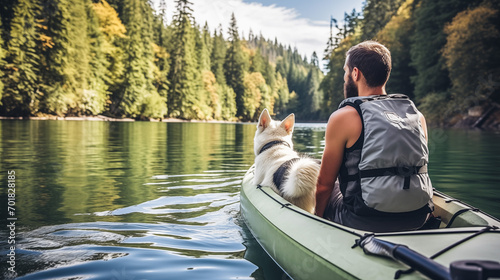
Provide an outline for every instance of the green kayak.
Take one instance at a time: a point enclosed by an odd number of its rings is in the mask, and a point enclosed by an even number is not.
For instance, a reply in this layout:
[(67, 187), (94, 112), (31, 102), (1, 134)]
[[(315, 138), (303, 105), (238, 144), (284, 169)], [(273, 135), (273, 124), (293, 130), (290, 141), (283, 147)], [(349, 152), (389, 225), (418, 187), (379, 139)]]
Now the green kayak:
[(251, 167), (243, 178), (241, 192), (241, 210), (244, 220), (255, 238), (274, 261), (293, 279), (393, 279), (397, 277), (404, 279), (425, 279), (429, 278), (440, 279), (455, 279), (487, 279), (487, 277), (500, 277), (500, 220), (435, 190), (433, 200), (435, 207), (434, 216), (441, 218), (440, 228), (402, 232), (380, 233), (375, 234), (343, 226), (311, 214), (289, 203), (271, 189), (253, 184), (254, 167)]

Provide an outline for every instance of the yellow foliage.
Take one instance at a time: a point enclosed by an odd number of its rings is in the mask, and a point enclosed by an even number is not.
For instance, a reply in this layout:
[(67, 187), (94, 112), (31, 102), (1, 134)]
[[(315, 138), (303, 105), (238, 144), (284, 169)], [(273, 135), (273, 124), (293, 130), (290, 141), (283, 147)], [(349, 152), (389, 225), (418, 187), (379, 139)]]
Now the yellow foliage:
[(494, 24), (498, 17), (499, 11), (494, 9), (491, 4), (486, 1), (476, 8), (466, 10), (457, 14), (450, 23), (446, 25), (444, 30), (447, 35), (447, 42), (442, 51), (446, 66), (449, 72), (449, 76), (453, 86), (452, 93), (457, 103), (456, 107), (462, 107), (466, 109), (467, 107), (487, 102), (493, 92), (488, 82), (480, 82), (492, 76), (497, 77), (500, 73), (498, 47), (498, 43), (500, 40), (500, 31)]
[(216, 82), (216, 78), (214, 74), (210, 71), (205, 69), (202, 73), (202, 75), (203, 87), (208, 94), (209, 96), (209, 105), (211, 109), (214, 118), (216, 119), (220, 119), (221, 111), (221, 105), (220, 98), (218, 92), (218, 85)]
[[(454, 64), (458, 62), (457, 59), (461, 59), (456, 55), (464, 55), (466, 52), (471, 50), (471, 46), (476, 50), (478, 62), (487, 62), (488, 57), (477, 51), (482, 49), (485, 47), (479, 45), (482, 41), (490, 39), (498, 40), (500, 36), (499, 31), (490, 21), (499, 12), (493, 9), (489, 4), (483, 4), (476, 8), (463, 11), (456, 15), (452, 22), (446, 25), (444, 30), (447, 35), (447, 43), (443, 50), (443, 55), (446, 59), (446, 64), (449, 68), (454, 67)], [(466, 46), (466, 44), (472, 44), (472, 45)]]
[(155, 62), (161, 59), (167, 59), (171, 56), (170, 55), (165, 48), (157, 45), (158, 44), (152, 43), (153, 53), (154, 51), (155, 57)]
[(42, 46), (43, 50), (46, 50), (48, 48), (52, 48), (54, 45), (54, 43), (51, 37), (47, 36), (44, 34), (40, 34), (40, 41), (42, 42)]
[(253, 118), (256, 111), (260, 106), (262, 100), (269, 101), (268, 103), (270, 113), (272, 114), (274, 101), (270, 100), (272, 94), (264, 78), (260, 72), (254, 72), (252, 73), (245, 73), (244, 80), (244, 84), (245, 92), (244, 90), (243, 100), (245, 111), (243, 115), (249, 119)]
[(382, 30), (380, 30), (376, 36), (376, 40), (388, 47), (391, 51), (394, 49), (400, 50), (403, 46), (400, 39), (401, 35), (405, 35), (405, 33), (410, 31), (411, 25), (412, 7), (414, 3), (414, 0), (406, 0), (400, 7), (397, 12), (385, 26)]
[(101, 31), (105, 34), (105, 36), (109, 38), (118, 37), (123, 38), (125, 37), (126, 29), (120, 19), (116, 10), (108, 4), (105, 0), (102, 0), (98, 3), (94, 3), (93, 6), (95, 12), (99, 19), (100, 27)]

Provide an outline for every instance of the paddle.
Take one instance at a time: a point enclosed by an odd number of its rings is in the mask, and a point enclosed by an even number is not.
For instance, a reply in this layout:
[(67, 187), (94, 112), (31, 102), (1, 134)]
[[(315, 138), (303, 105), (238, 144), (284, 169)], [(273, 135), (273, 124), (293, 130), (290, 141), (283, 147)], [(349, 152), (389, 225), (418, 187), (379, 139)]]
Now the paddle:
[(373, 235), (368, 235), (356, 242), (361, 247), (366, 254), (370, 254), (388, 257), (403, 262), (431, 279), (456, 280), (466, 279), (469, 280), (478, 280), (487, 279), (490, 277), (500, 277), (500, 263), (493, 261), (456, 261), (451, 264), (451, 274), (450, 269), (423, 255), (410, 249), (406, 245), (396, 244), (375, 238)]
[(446, 280), (451, 279), (449, 269), (442, 265), (410, 249), (404, 245), (396, 244), (378, 239), (371, 235), (360, 240), (358, 244), (363, 249), (366, 254), (370, 254), (383, 256), (399, 260), (432, 279), (441, 279)]

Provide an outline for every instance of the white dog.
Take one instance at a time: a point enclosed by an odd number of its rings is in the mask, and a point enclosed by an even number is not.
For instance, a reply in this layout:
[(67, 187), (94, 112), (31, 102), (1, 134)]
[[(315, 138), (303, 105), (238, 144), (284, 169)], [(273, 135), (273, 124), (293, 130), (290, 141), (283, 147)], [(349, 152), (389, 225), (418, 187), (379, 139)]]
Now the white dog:
[(292, 134), (294, 126), (295, 120), (294, 114), (291, 114), (281, 122), (272, 120), (267, 109), (264, 109), (260, 116), (254, 140), (255, 162), (255, 172), (254, 183), (258, 185), (270, 187), (277, 193), (293, 204), (311, 213), (314, 213), (315, 205), (315, 201), (316, 183), (320, 167), (319, 161), (305, 156), (301, 156), (293, 150)]

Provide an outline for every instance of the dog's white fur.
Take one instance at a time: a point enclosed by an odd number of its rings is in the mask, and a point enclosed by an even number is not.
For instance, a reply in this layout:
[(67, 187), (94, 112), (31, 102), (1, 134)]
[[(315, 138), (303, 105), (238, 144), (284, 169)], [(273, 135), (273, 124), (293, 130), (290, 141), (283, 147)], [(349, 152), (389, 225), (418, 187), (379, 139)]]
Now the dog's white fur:
[[(254, 184), (271, 187), (275, 192), (279, 194), (291, 203), (311, 213), (314, 213), (315, 207), (315, 201), (316, 183), (319, 172), (320, 166), (314, 159), (307, 157), (301, 156), (293, 150), (292, 134), (295, 122), (294, 114), (290, 114), (282, 122), (272, 120), (267, 109), (264, 109), (260, 116), (254, 140), (255, 164), (255, 171)], [(288, 177), (281, 184), (281, 194), (273, 181), (273, 176), (277, 169), (285, 162), (291, 159), (300, 157), (300, 159), (291, 165)], [(281, 144), (275, 145), (259, 154), (260, 151), (266, 144), (275, 140), (284, 141), (288, 143), (291, 147)]]

